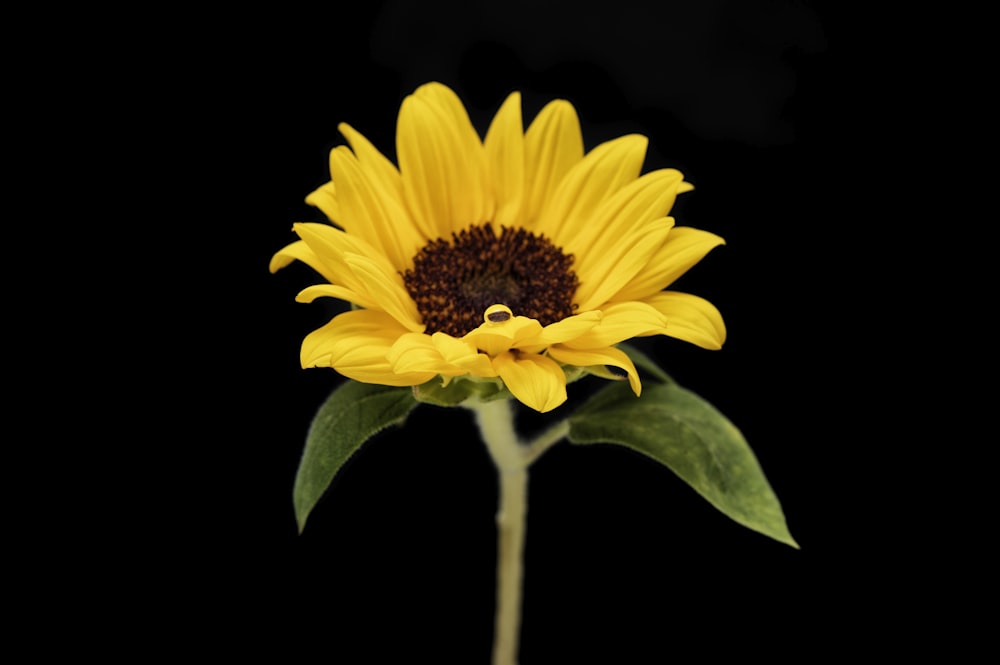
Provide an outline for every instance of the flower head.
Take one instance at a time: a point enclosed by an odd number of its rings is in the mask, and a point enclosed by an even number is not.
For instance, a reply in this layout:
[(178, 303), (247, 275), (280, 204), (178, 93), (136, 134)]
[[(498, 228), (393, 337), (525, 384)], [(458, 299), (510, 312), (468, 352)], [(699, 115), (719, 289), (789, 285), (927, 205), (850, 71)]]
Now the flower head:
[(669, 213), (677, 195), (692, 189), (677, 169), (663, 169), (641, 174), (648, 139), (628, 134), (585, 151), (574, 106), (561, 99), (547, 104), (524, 131), (519, 93), (509, 95), (481, 139), (457, 95), (445, 85), (429, 82), (404, 99), (398, 117), (396, 144), (398, 167), (346, 122), (338, 126), (350, 146), (335, 147), (330, 154), (331, 180), (305, 198), (324, 212), (333, 224), (298, 223), (293, 228), (299, 239), (277, 252), (270, 263), (272, 272), (299, 259), (328, 281), (302, 290), (296, 299), (305, 303), (322, 296), (345, 300), (354, 306), (305, 338), (301, 351), (302, 367), (330, 367), (359, 382), (412, 387), (433, 380), (501, 381), (516, 399), (543, 413), (566, 401), (567, 374), (593, 373), (610, 376), (607, 366), (622, 369), (637, 396), (642, 388), (635, 365), (616, 345), (633, 337), (665, 334), (712, 350), (722, 347), (726, 333), (720, 313), (711, 303), (695, 295), (663, 290), (724, 240), (712, 233), (676, 225)]

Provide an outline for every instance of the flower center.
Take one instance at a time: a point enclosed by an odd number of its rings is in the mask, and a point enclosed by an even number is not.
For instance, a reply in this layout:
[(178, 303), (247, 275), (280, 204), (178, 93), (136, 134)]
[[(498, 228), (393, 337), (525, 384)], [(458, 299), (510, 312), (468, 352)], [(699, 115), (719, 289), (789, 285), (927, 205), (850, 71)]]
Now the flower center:
[(577, 275), (571, 270), (573, 257), (564, 253), (548, 239), (525, 230), (502, 227), (498, 236), (489, 224), (473, 226), (454, 235), (450, 242), (441, 238), (430, 241), (414, 258), (414, 267), (403, 274), (405, 286), (416, 304), (429, 334), (440, 331), (459, 338), (481, 325), (485, 310), (495, 304), (504, 304), (517, 315), (536, 319), (545, 326), (572, 315), (576, 307), (572, 301), (578, 285)]

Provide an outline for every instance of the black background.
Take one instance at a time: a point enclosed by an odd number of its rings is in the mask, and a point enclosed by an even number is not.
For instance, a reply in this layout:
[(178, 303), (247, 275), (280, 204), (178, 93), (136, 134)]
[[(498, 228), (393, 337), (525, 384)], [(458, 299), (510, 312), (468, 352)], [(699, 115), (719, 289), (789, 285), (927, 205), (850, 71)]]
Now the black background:
[(268, 646), (336, 663), (400, 662), (406, 654), (439, 663), (487, 663), (492, 636), (496, 477), (467, 413), (421, 406), (406, 425), (369, 441), (340, 474), (301, 535), (296, 530), (290, 493), (309, 420), (340, 379), (334, 372), (298, 367), (300, 339), (330, 317), (323, 304), (296, 304), (294, 294), (316, 280), (303, 265), (268, 274), (269, 256), (293, 239), (292, 222), (323, 220), (302, 198), (328, 179), (327, 152), (342, 142), (335, 125), (346, 120), (392, 158), (398, 105), (417, 85), (436, 79), (457, 90), (481, 132), (510, 90), (522, 90), (526, 123), (550, 98), (570, 99), (580, 115), (586, 148), (632, 131), (651, 139), (645, 170), (675, 166), (697, 187), (673, 209), (678, 223), (713, 231), (726, 240), (675, 287), (707, 298), (722, 311), (730, 335), (722, 351), (710, 352), (663, 337), (647, 347), (678, 382), (710, 400), (744, 432), (777, 493), (800, 551), (733, 524), (664, 468), (621, 447), (557, 445), (531, 468), (521, 662), (684, 662), (720, 654), (762, 657), (853, 651), (870, 638), (892, 642), (882, 617), (919, 594), (896, 564), (904, 521), (876, 491), (892, 448), (891, 423), (858, 415), (878, 412), (882, 357), (860, 358), (853, 336), (877, 328), (872, 306), (856, 298), (859, 276), (881, 242), (872, 230), (860, 245), (847, 203), (865, 173), (849, 175), (839, 165), (854, 154), (852, 128), (859, 101), (850, 56), (855, 37), (815, 3), (716, 1), (600, 5), (457, 2), (386, 2), (291, 15), (251, 9), (233, 16), (171, 15), (134, 25), (125, 47), (107, 48), (107, 60), (124, 69), (131, 52), (142, 52), (142, 63), (115, 84), (122, 101), (103, 118), (127, 141), (117, 172), (135, 198), (125, 205), (152, 233), (128, 235), (134, 264), (108, 259), (109, 274), (128, 274), (144, 296), (124, 298), (138, 315), (120, 341), (134, 361), (121, 405), (90, 415), (100, 427), (108, 414), (130, 421), (126, 449), (108, 448), (109, 481), (87, 489), (106, 499), (99, 514), (70, 502), (61, 507), (55, 523), (83, 528), (102, 563), (94, 577), (85, 563), (66, 575), (82, 608), (94, 594), (114, 594), (133, 631), (168, 649), (204, 648), (222, 654)]

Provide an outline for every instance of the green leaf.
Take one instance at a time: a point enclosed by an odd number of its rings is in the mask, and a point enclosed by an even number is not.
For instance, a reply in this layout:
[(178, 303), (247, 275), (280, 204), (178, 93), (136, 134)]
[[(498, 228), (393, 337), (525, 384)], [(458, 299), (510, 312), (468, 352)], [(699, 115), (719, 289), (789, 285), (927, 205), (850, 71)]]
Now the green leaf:
[(644, 353), (635, 347), (625, 343), (621, 343), (617, 347), (628, 355), (637, 369), (644, 370), (651, 375), (664, 383), (674, 383), (674, 380), (652, 359)]
[(408, 415), (419, 403), (413, 399), (412, 389), (361, 383), (349, 379), (333, 391), (317, 412), (311, 424), (293, 488), (293, 501), (299, 532), (303, 530), (309, 515), (340, 469), (363, 443), (387, 427), (402, 424)]
[(783, 511), (754, 454), (739, 430), (713, 406), (695, 394), (674, 383), (645, 385), (641, 397), (636, 397), (627, 384), (609, 384), (569, 417), (569, 440), (575, 444), (610, 443), (627, 446), (664, 464), (719, 510), (740, 524), (795, 548), (799, 547), (788, 531)]

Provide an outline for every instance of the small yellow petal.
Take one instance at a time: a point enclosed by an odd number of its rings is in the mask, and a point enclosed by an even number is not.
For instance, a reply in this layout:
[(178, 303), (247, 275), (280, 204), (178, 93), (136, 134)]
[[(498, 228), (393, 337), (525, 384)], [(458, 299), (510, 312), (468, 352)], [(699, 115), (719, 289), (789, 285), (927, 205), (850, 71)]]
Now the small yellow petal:
[(292, 243), (275, 253), (271, 260), (269, 267), (271, 274), (297, 260), (301, 261), (315, 270), (329, 281), (333, 281), (333, 275), (310, 247), (302, 239)]
[(365, 308), (373, 308), (378, 309), (377, 303), (368, 300), (365, 294), (360, 294), (341, 286), (330, 284), (316, 284), (303, 289), (296, 295), (295, 300), (301, 303), (311, 303), (316, 299), (322, 297), (330, 297), (343, 300)]
[(318, 208), (322, 211), (331, 222), (339, 223), (340, 215), (340, 208), (336, 193), (336, 185), (331, 181), (324, 184), (306, 196), (305, 201), (308, 204)]
[(588, 367), (598, 365), (608, 365), (620, 368), (626, 372), (632, 389), (637, 396), (641, 394), (641, 383), (638, 372), (630, 358), (622, 351), (613, 347), (598, 349), (577, 350), (559, 346), (553, 346), (548, 349), (549, 356), (562, 364), (580, 367)]
[(720, 349), (726, 339), (726, 329), (721, 314), (715, 306), (703, 298), (685, 293), (670, 291), (664, 291), (644, 300), (667, 318), (667, 324), (663, 334), (687, 341), (703, 348), (714, 350)]
[(539, 354), (506, 352), (493, 359), (494, 367), (506, 386), (517, 399), (528, 406), (542, 413), (550, 411), (565, 402), (567, 398), (565, 373), (555, 361)]

